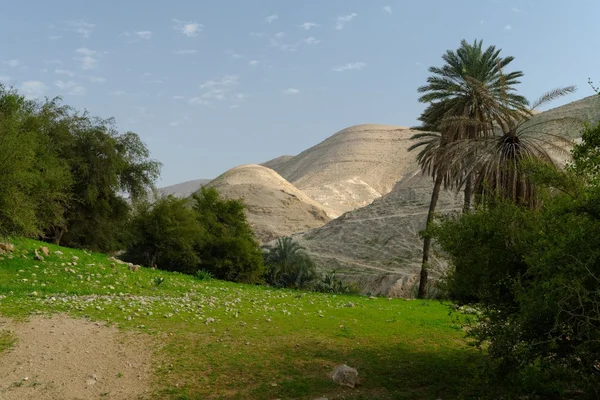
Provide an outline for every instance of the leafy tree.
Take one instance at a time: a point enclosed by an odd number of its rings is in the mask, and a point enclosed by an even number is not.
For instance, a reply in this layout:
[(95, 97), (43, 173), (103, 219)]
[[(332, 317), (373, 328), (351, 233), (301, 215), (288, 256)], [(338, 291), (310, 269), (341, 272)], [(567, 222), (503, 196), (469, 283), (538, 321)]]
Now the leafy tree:
[(193, 196), (193, 207), (197, 215), (197, 219), (204, 230), (203, 245), (198, 254), (200, 260), (199, 267), (212, 273), (216, 278), (239, 282), (253, 283), (259, 282), (264, 270), (262, 255), (259, 245), (246, 219), (244, 204), (239, 200), (221, 199), (215, 189), (203, 188)]
[(71, 181), (67, 165), (59, 158), (52, 140), (46, 136), (41, 128), (52, 122), (52, 117), (44, 111), (48, 108), (56, 108), (54, 104), (41, 106), (38, 102), (27, 100), (12, 89), (7, 89), (0, 84), (0, 236), (17, 235), (36, 236), (50, 225), (63, 223), (63, 207), (70, 197), (68, 192)]
[(264, 255), (264, 263), (267, 269), (266, 276), (267, 283), (277, 286), (300, 289), (304, 288), (311, 284), (317, 277), (316, 268), (314, 263), (299, 244), (289, 237), (286, 237), (278, 239), (274, 246), (268, 247)]
[(131, 221), (129, 229), (130, 238), (128, 248), (122, 259), (135, 263), (170, 271), (175, 271), (190, 274), (196, 274), (200, 260), (197, 253), (202, 246), (202, 241), (204, 230), (197, 220), (196, 213), (190, 208), (186, 199), (178, 199), (172, 196), (160, 198), (153, 203), (145, 201), (138, 203), (135, 208), (134, 216)]
[[(420, 118), (426, 127), (440, 131), (439, 135), (419, 134), (413, 138), (421, 141), (413, 145), (410, 150), (425, 147), (418, 156), (418, 160), (424, 172), (429, 173), (435, 180), (426, 225), (431, 223), (443, 184), (452, 185), (454, 175), (450, 165), (454, 160), (448, 156), (447, 148), (450, 143), (460, 139), (474, 139), (489, 135), (493, 129), (494, 124), (503, 125), (507, 114), (523, 110), (527, 102), (525, 98), (514, 93), (514, 87), (524, 74), (520, 71), (504, 74), (502, 70), (513, 61), (513, 57), (500, 57), (501, 50), (491, 46), (484, 50), (482, 41), (475, 41), (472, 45), (463, 40), (459, 49), (455, 51), (449, 50), (442, 57), (446, 64), (441, 67), (429, 67), (431, 75), (427, 80), (428, 84), (419, 88), (419, 92), (424, 93), (419, 101), (430, 104)], [(425, 296), (428, 275), (427, 271), (431, 241), (430, 237), (425, 237), (419, 291), (419, 297)], [(469, 172), (464, 179), (465, 198), (464, 210), (470, 209), (472, 192), (472, 176)], [(460, 161), (467, 164), (473, 160), (465, 159)], [(458, 171), (465, 170), (459, 166)]]

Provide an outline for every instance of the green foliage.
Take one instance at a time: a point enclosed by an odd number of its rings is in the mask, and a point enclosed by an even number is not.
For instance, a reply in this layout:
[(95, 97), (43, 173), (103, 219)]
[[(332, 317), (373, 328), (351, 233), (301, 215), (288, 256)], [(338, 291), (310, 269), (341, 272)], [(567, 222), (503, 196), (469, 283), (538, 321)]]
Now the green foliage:
[(305, 288), (310, 285), (317, 277), (316, 268), (313, 262), (307, 254), (302, 250), (305, 250), (288, 236), (283, 238), (279, 238), (274, 246), (268, 247), (263, 255), (264, 259), (264, 263), (267, 269), (265, 277), (267, 283), (274, 286), (301, 289)]
[(247, 221), (245, 213), (245, 207), (241, 200), (221, 199), (215, 189), (202, 188), (199, 192), (193, 195), (193, 208), (196, 213), (197, 219), (203, 230), (202, 245), (197, 254), (199, 259), (198, 268), (210, 271), (216, 278), (239, 282), (252, 283), (259, 282), (264, 270), (261, 250)]
[(587, 180), (589, 184), (600, 188), (600, 122), (595, 125), (587, 125), (582, 135), (582, 141), (574, 146), (572, 154), (574, 161), (570, 166), (570, 169)]
[(170, 196), (161, 198), (152, 204), (146, 201), (138, 203), (128, 229), (130, 236), (128, 248), (122, 258), (133, 263), (145, 265), (169, 271), (176, 271), (190, 274), (194, 274), (198, 268), (200, 260), (198, 254), (204, 233), (202, 226), (198, 223), (196, 214), (188, 205), (186, 200)]
[[(576, 151), (572, 171), (561, 172), (542, 167), (532, 168), (532, 179), (547, 186), (542, 208), (534, 210), (500, 200), (466, 215), (444, 217), (430, 232), (449, 257), (453, 267), (446, 281), (451, 296), (459, 302), (480, 304), (483, 318), (472, 326), (469, 334), (481, 345), (486, 345), (491, 361), (488, 366), (491, 378), (521, 394), (536, 394), (548, 398), (569, 389), (583, 390), (589, 398), (597, 398), (600, 385), (600, 212), (600, 193), (595, 186), (586, 185), (577, 172), (588, 170)], [(590, 145), (585, 136), (582, 147)], [(546, 386), (540, 382), (553, 382)]]
[(344, 294), (358, 294), (359, 292), (358, 288), (352, 285), (348, 284), (337, 278), (335, 271), (331, 271), (324, 274), (321, 279), (314, 284), (313, 289), (315, 291), (323, 293)]
[(201, 269), (197, 271), (195, 275), (195, 278), (200, 281), (209, 281), (214, 279), (214, 277), (212, 273), (208, 271)]

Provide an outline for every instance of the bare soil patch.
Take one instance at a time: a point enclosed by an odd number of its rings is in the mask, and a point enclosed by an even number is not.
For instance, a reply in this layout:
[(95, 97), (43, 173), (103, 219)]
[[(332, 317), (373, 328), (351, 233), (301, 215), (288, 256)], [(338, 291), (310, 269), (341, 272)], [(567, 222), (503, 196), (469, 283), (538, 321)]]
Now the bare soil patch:
[(34, 400), (133, 399), (140, 398), (149, 393), (149, 383), (152, 352), (151, 342), (145, 335), (119, 331), (113, 327), (107, 327), (102, 323), (96, 323), (83, 319), (74, 319), (64, 315), (55, 315), (51, 317), (34, 316), (28, 322), (14, 322), (0, 318), (0, 330), (10, 330), (18, 337), (15, 346), (0, 355), (0, 400)]

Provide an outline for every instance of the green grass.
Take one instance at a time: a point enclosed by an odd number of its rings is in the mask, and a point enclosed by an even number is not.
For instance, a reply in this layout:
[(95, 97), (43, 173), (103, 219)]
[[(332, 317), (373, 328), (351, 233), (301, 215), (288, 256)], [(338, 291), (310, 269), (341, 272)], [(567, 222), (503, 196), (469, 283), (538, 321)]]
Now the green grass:
[[(148, 333), (157, 346), (153, 380), (153, 397), (160, 399), (312, 399), (319, 397), (354, 399), (414, 399), (457, 398), (461, 388), (474, 372), (480, 354), (465, 345), (461, 327), (449, 314), (447, 305), (438, 302), (331, 295), (272, 289), (267, 287), (236, 284), (213, 280), (201, 281), (189, 276), (142, 268), (134, 273), (127, 266), (108, 261), (108, 256), (53, 246), (26, 239), (15, 239), (16, 252), (11, 260), (5, 254), (0, 262), (0, 315), (24, 319), (28, 314), (66, 312), (73, 316), (106, 321), (119, 327)], [(358, 369), (363, 384), (354, 389), (337, 387), (328, 376), (334, 365), (345, 363)], [(43, 245), (49, 247), (51, 254), (43, 261), (33, 261), (33, 250)], [(0, 335), (0, 350), (6, 345)], [(79, 258), (73, 266), (73, 255)]]

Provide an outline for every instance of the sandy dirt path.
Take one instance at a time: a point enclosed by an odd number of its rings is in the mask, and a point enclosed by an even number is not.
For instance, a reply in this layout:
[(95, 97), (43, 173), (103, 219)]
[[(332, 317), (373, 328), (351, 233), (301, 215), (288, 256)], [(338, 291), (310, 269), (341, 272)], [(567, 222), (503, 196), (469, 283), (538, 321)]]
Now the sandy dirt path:
[(34, 316), (28, 322), (15, 322), (5, 319), (0, 319), (0, 330), (10, 330), (18, 340), (13, 348), (0, 354), (0, 400), (37, 400), (138, 399), (149, 393), (149, 383), (152, 349), (150, 340), (142, 334), (126, 333), (100, 323), (91, 322), (84, 319), (74, 319), (64, 315), (55, 315), (51, 317)]

